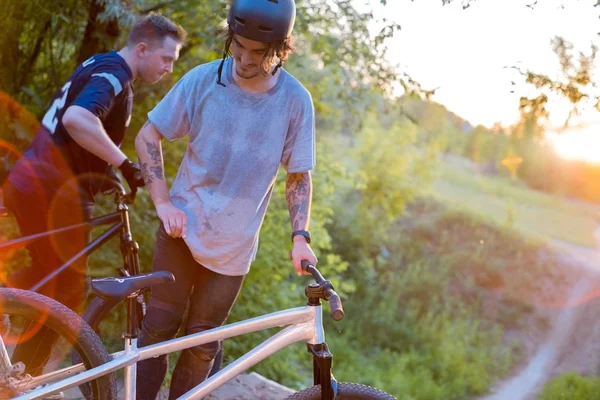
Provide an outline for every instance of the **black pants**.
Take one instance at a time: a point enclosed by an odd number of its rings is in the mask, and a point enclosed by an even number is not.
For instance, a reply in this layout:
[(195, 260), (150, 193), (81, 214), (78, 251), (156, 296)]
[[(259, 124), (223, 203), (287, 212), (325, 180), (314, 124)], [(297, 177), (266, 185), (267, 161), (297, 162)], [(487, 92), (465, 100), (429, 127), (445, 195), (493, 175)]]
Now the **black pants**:
[[(244, 276), (227, 276), (216, 273), (205, 268), (195, 260), (183, 239), (175, 239), (168, 236), (161, 223), (158, 233), (153, 262), (153, 271), (171, 271), (175, 277), (175, 283), (153, 286), (147, 311), (138, 340), (139, 348), (174, 338), (183, 323), (186, 335), (221, 326), (226, 320), (242, 286)], [(169, 398), (176, 399), (206, 379), (221, 348), (222, 342), (213, 342), (182, 351), (172, 375)], [(137, 371), (137, 400), (154, 400), (164, 379), (168, 364), (167, 355), (138, 362)], [(187, 320), (183, 320), (187, 308)]]
[[(33, 185), (28, 193), (23, 193), (15, 188), (7, 181), (3, 187), (5, 205), (16, 218), (22, 237), (82, 222), (91, 218), (93, 202), (83, 200), (76, 187), (62, 187), (52, 191)], [(29, 289), (59, 267), (84, 248), (90, 240), (90, 232), (86, 229), (79, 229), (37, 240), (27, 245), (32, 263), (8, 277), (7, 286), (25, 289)], [(86, 294), (87, 259), (83, 257), (40, 289), (38, 292), (56, 300), (75, 311), (80, 313)], [(46, 362), (56, 338), (52, 331), (42, 329), (25, 342), (16, 347), (12, 362), (21, 361), (26, 364), (26, 371), (33, 375), (37, 375)]]

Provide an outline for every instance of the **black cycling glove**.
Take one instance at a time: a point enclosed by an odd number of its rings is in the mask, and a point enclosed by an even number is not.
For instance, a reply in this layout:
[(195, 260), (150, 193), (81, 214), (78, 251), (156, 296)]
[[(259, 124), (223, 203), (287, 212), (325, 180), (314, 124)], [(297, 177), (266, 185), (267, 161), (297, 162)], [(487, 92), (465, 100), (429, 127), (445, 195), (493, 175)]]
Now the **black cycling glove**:
[(143, 175), (139, 165), (135, 163), (128, 159), (125, 159), (123, 163), (118, 167), (127, 182), (131, 190), (132, 189), (145, 186), (145, 183), (143, 179)]

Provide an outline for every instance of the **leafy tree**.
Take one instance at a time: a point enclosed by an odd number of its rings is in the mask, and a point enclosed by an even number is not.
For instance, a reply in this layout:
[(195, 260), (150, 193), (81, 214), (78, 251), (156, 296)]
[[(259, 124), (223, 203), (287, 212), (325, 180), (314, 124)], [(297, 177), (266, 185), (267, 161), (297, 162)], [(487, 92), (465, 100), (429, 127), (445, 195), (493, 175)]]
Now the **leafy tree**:
[(524, 136), (540, 136), (542, 132), (538, 124), (544, 122), (549, 116), (546, 107), (549, 95), (556, 95), (560, 98), (568, 101), (572, 109), (565, 122), (566, 127), (573, 117), (579, 115), (587, 102), (591, 102), (596, 109), (600, 111), (600, 95), (593, 81), (595, 60), (598, 48), (592, 44), (589, 55), (582, 52), (575, 52), (573, 44), (558, 36), (552, 40), (552, 47), (559, 60), (562, 75), (556, 79), (552, 79), (547, 75), (515, 67), (525, 79), (526, 83), (531, 85), (536, 89), (538, 94), (533, 98), (521, 97), (519, 107), (522, 116), (520, 134)]

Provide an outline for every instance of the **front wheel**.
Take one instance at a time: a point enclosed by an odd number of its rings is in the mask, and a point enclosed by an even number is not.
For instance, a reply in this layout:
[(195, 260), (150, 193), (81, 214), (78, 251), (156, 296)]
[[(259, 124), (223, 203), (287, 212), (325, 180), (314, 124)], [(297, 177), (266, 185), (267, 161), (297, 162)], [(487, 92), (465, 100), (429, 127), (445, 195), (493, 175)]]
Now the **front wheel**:
[[(334, 400), (396, 400), (395, 397), (377, 389), (364, 385), (352, 383), (339, 383), (337, 394)], [(317, 385), (307, 389), (297, 392), (285, 399), (287, 400), (321, 400), (321, 386)]]
[[(0, 376), (0, 399), (10, 398), (23, 394), (30, 394), (32, 379), (41, 379), (46, 383), (51, 383), (58, 379), (72, 377), (70, 372), (58, 372), (69, 366), (66, 355), (75, 351), (87, 370), (111, 361), (111, 357), (106, 351), (97, 335), (77, 314), (58, 302), (37, 293), (18, 289), (0, 288), (0, 333), (2, 340), (0, 344), (0, 357), (3, 367)], [(97, 400), (116, 400), (116, 382), (114, 374), (108, 374), (95, 379), (86, 384), (89, 388), (90, 398)], [(66, 393), (76, 396), (76, 392), (71, 391)], [(61, 392), (58, 396), (66, 395)], [(8, 364), (9, 359), (13, 365)]]

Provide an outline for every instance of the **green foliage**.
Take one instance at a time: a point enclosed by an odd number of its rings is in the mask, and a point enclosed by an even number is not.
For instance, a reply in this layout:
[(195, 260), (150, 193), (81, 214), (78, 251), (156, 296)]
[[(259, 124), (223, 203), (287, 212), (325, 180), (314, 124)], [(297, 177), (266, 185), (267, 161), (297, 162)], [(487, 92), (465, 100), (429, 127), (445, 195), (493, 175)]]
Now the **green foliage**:
[(39, 117), (43, 114), (51, 98), (71, 73), (75, 66), (75, 60), (79, 45), (73, 38), (82, 38), (87, 22), (87, 7), (81, 7), (81, 2), (73, 0), (61, 0), (52, 2), (46, 2), (42, 5), (38, 2), (7, 2), (0, 20), (6, 30), (0, 39), (0, 87), (23, 103), (30, 110)]
[[(485, 160), (498, 160), (499, 155), (487, 147), (496, 147), (500, 140), (468, 135), (470, 125), (438, 104), (418, 100), (413, 95), (392, 101), (385, 95), (396, 78), (409, 90), (421, 90), (408, 76), (398, 76), (385, 59), (385, 41), (399, 26), (387, 24), (377, 37), (369, 36), (372, 14), (358, 12), (349, 1), (298, 0), (297, 50), (285, 67), (311, 91), (318, 115), (318, 164), (313, 174), (314, 190), (311, 226), (320, 269), (344, 299), (347, 316), (340, 324), (325, 320), (330, 346), (335, 356), (337, 378), (372, 384), (403, 398), (426, 399), (460, 399), (483, 393), (496, 377), (504, 375), (517, 357), (518, 347), (503, 341), (502, 332), (507, 328), (518, 328), (529, 307), (515, 302), (486, 302), (486, 292), (499, 282), (510, 288), (531, 280), (540, 269), (534, 258), (536, 249), (525, 246), (521, 240), (462, 213), (449, 212), (432, 203), (417, 200), (432, 182), (439, 152), (473, 153), (478, 145)], [(122, 42), (132, 16), (155, 9), (183, 24), (191, 35), (172, 76), (155, 85), (136, 87), (136, 105), (124, 151), (133, 156), (133, 135), (146, 120), (145, 116), (179, 77), (195, 65), (221, 57), (223, 39), (218, 36), (225, 16), (225, 2), (189, 0), (168, 3), (155, 0), (89, 2), (89, 10), (72, 0), (61, 0), (40, 8), (38, 2), (12, 2), (0, 18), (9, 33), (2, 41), (5, 56), (0, 63), (0, 76), (11, 84), (7, 90), (40, 117), (50, 98), (71, 72), (82, 47), (87, 43), (83, 33), (91, 23), (102, 22), (101, 45), (113, 47)], [(284, 174), (281, 170), (261, 232), (259, 251), (229, 320), (233, 322), (305, 303), (303, 289), (309, 278), (296, 276), (287, 255), (291, 247), (289, 217), (284, 194)], [(312, 363), (301, 343), (260, 363), (255, 370), (292, 388), (310, 384)], [(132, 231), (140, 246), (142, 271), (150, 270), (156, 232), (159, 223), (148, 195), (142, 191), (131, 209)], [(89, 258), (92, 276), (112, 275), (122, 265), (116, 239)], [(117, 310), (103, 323), (102, 338), (117, 351), (125, 313), (123, 308)], [(226, 361), (230, 361), (267, 337), (268, 331), (226, 341)], [(174, 179), (187, 142), (164, 143), (166, 179)], [(114, 210), (111, 198), (99, 199), (96, 215)], [(119, 36), (111, 36), (104, 28), (116, 22)], [(533, 267), (523, 272), (514, 267), (529, 262)], [(9, 221), (3, 233), (14, 234), (14, 225)], [(103, 8), (94, 16), (90, 10), (101, 3)]]
[(406, 214), (388, 230), (388, 239), (380, 244), (387, 250), (373, 261), (370, 269), (351, 263), (348, 274), (356, 277), (357, 290), (345, 304), (347, 320), (336, 326), (338, 332), (328, 342), (338, 361), (335, 368), (337, 378), (343, 381), (356, 380), (379, 387), (401, 398), (414, 399), (462, 399), (485, 393), (494, 381), (505, 374), (519, 358), (520, 344), (505, 341), (502, 333), (509, 329), (523, 329), (531, 310), (526, 299), (511, 301), (495, 296), (494, 291), (537, 293), (536, 282), (553, 268), (553, 260), (539, 261), (539, 246), (525, 244), (518, 236), (494, 227), (467, 214), (446, 209), (437, 203), (419, 200), (411, 202)]
[(358, 381), (383, 389), (399, 398), (408, 399), (464, 399), (476, 394), (484, 393), (496, 377), (506, 373), (508, 367), (513, 360), (509, 351), (499, 345), (501, 334), (499, 328), (494, 331), (479, 328), (471, 316), (454, 316), (454, 310), (441, 313), (431, 313), (423, 317), (405, 320), (405, 328), (421, 338), (421, 343), (410, 343), (411, 348), (401, 352), (378, 346), (370, 347), (366, 344), (352, 340), (347, 333), (328, 340), (334, 355), (336, 376), (343, 381)]
[(586, 378), (573, 373), (566, 373), (554, 379), (545, 386), (539, 398), (541, 400), (560, 400), (564, 399), (575, 400), (595, 400), (600, 399), (600, 378)]
[[(187, 44), (182, 50), (174, 75), (177, 79), (186, 71), (198, 64), (222, 57), (224, 41), (222, 35), (228, 2), (189, 0), (168, 3), (157, 0), (138, 0), (126, 2), (90, 0), (84, 8), (78, 0), (60, 0), (51, 3), (27, 2), (7, 2), (0, 20), (5, 31), (0, 43), (3, 50), (0, 56), (0, 86), (40, 118), (59, 85), (55, 82), (64, 82), (77, 64), (89, 52), (103, 52), (123, 45), (129, 28), (136, 16), (155, 11), (162, 13), (182, 25), (189, 33)], [(418, 85), (406, 76), (398, 76), (394, 68), (386, 61), (387, 41), (400, 27), (396, 24), (384, 21), (380, 33), (372, 37), (369, 28), (374, 21), (372, 12), (359, 12), (350, 1), (323, 2), (316, 0), (299, 0), (295, 33), (298, 51), (289, 62), (290, 70), (312, 91), (318, 109), (344, 110), (339, 122), (359, 123), (363, 110), (381, 93), (390, 93), (392, 84), (400, 79), (408, 89), (419, 90)], [(170, 84), (166, 83), (138, 89), (136, 102), (155, 104)]]
[(404, 211), (405, 207), (432, 178), (430, 173), (435, 162), (436, 144), (416, 146), (419, 133), (416, 126), (402, 117), (387, 128), (383, 128), (380, 123), (372, 117), (366, 120), (364, 127), (353, 139), (333, 138), (327, 145), (327, 151), (347, 166), (347, 180), (339, 184), (336, 194), (336, 217), (329, 229), (338, 235), (334, 240), (342, 246), (337, 250), (354, 262), (365, 261), (361, 255), (352, 256), (356, 250), (366, 250), (369, 260), (372, 254), (378, 254), (381, 241), (386, 236), (389, 225)]

